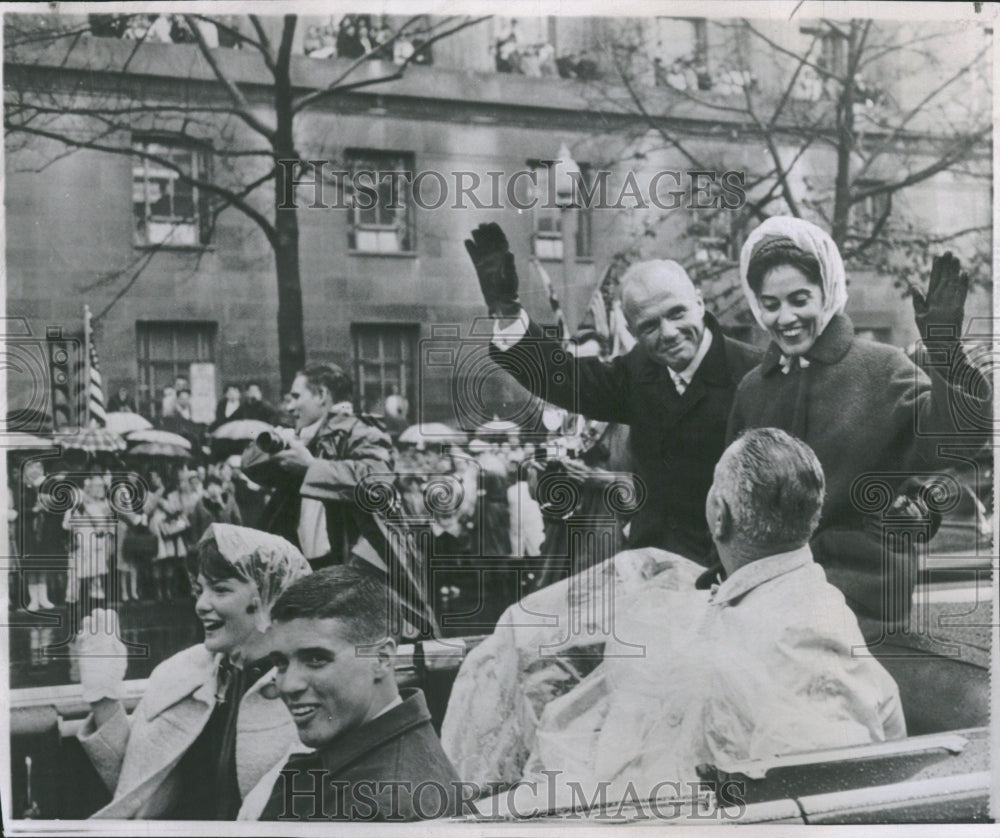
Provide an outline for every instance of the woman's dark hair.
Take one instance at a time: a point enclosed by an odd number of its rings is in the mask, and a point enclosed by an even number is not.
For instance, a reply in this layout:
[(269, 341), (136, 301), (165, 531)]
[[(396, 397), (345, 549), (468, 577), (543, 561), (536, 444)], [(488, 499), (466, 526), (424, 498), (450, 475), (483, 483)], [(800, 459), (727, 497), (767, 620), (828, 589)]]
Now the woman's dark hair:
[(774, 268), (785, 264), (800, 269), (810, 282), (822, 287), (822, 275), (819, 261), (812, 255), (804, 251), (787, 238), (765, 238), (753, 251), (747, 269), (747, 282), (752, 291), (759, 296), (765, 276)]
[(236, 566), (222, 555), (215, 541), (211, 540), (197, 544), (193, 549), (189, 551), (185, 559), (185, 567), (192, 581), (196, 579), (199, 574), (211, 582), (217, 582), (229, 579), (235, 579), (241, 581), (246, 581), (239, 572)]

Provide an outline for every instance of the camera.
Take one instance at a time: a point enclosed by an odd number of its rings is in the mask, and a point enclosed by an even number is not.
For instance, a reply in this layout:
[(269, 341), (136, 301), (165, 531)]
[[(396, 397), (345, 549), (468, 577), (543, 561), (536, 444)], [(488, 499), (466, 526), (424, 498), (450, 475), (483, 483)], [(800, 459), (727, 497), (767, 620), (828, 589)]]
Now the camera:
[(261, 432), (256, 438), (255, 442), (258, 448), (263, 452), (269, 455), (274, 455), (288, 448), (289, 444), (288, 440), (278, 431), (274, 429), (270, 429)]

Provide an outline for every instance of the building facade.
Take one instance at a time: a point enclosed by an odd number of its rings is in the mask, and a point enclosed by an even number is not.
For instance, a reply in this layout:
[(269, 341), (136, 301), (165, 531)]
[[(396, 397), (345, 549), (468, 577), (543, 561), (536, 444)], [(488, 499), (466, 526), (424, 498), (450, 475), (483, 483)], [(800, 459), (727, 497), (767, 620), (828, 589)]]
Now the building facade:
[[(690, 162), (676, 147), (634, 152), (643, 120), (607, 92), (624, 90), (610, 74), (607, 44), (624, 26), (678, 54), (650, 54), (637, 79), (643, 99), (719, 168), (715, 176), (761, 168), (763, 140), (752, 124), (686, 97), (684, 87), (715, 89), (720, 101), (739, 95), (746, 78), (710, 64), (718, 22), (548, 18), (528, 21), (490, 20), (435, 43), (426, 60), (408, 67), (399, 79), (315, 102), (296, 122), (296, 146), (314, 169), (298, 173), (299, 256), (308, 360), (333, 360), (355, 372), (359, 408), (380, 413), (390, 395), (405, 396), (410, 419), (472, 425), (496, 415), (523, 419), (532, 401), (482, 361), (490, 324), (462, 241), (481, 222), (501, 223), (518, 258), (523, 302), (534, 319), (552, 322), (548, 290), (527, 256), (536, 256), (571, 324), (578, 322), (614, 253), (680, 259), (696, 273), (710, 263), (715, 283), (734, 288), (735, 258), (749, 225), (737, 229), (699, 212)], [(134, 393), (142, 411), (154, 415), (160, 394), (178, 376), (190, 379), (199, 417), (205, 420), (226, 383), (260, 382), (271, 402), (279, 399), (276, 273), (269, 241), (249, 217), (233, 207), (213, 216), (212, 196), (185, 182), (178, 172), (227, 184), (251, 182), (261, 170), (248, 129), (222, 107), (229, 100), (194, 43), (127, 40), (120, 31), (91, 30), (66, 57), (62, 47), (6, 55), (5, 89), (9, 109), (40, 90), (69, 91), (89, 103), (130, 100), (157, 112), (103, 138), (126, 153), (81, 149), (67, 155), (65, 145), (40, 135), (8, 134), (6, 185), (6, 301), (8, 317), (23, 317), (36, 337), (54, 326), (79, 334), (84, 303), (95, 313), (94, 337), (108, 394), (122, 386)], [(991, 222), (989, 181), (948, 170), (911, 188), (904, 199), (941, 234)], [(302, 18), (297, 28), (291, 68), (295, 91), (321, 89), (353, 65), (343, 31), (327, 18)], [(867, 335), (903, 346), (915, 338), (907, 303), (889, 278), (863, 272), (852, 275), (851, 317)], [(214, 60), (264, 122), (273, 119), (273, 87), (259, 54), (226, 46), (221, 26)], [(556, 198), (559, 161), (580, 170), (583, 183), (607, 185), (608, 207), (571, 206)], [(683, 195), (675, 209), (637, 208), (630, 182), (642, 191), (664, 171), (678, 174), (666, 182)], [(820, 145), (803, 153), (794, 173), (805, 192), (812, 175), (830, 170), (832, 153)], [(718, 296), (723, 323), (741, 336), (760, 339), (732, 294)], [(419, 183), (373, 182), (365, 205), (363, 172), (415, 172)], [(167, 129), (181, 112), (200, 125), (201, 142), (179, 141)], [(933, 146), (924, 135), (899, 139), (900, 154), (932, 156)], [(23, 403), (33, 379), (9, 374), (10, 404)], [(402, 57), (387, 51), (361, 71), (385, 76)], [(78, 115), (48, 114), (51, 134), (72, 133)], [(956, 194), (964, 195), (957, 212), (944, 216), (936, 209)], [(978, 296), (969, 315), (989, 317), (989, 296)], [(265, 213), (274, 208), (269, 186), (253, 196)], [(396, 19), (369, 20), (369, 32), (392, 28)], [(797, 137), (774, 135), (795, 155)], [(264, 19), (270, 33), (280, 35), (281, 21)], [(231, 20), (233, 31), (250, 32), (245, 21)], [(978, 157), (989, 165), (988, 139)], [(762, 61), (760, 86), (772, 67)]]

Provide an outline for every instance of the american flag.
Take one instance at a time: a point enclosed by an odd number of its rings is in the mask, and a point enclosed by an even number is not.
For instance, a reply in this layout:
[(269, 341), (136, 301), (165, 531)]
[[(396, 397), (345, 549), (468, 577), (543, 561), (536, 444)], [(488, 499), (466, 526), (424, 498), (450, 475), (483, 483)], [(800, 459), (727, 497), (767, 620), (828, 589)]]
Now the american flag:
[(100, 371), (97, 354), (90, 325), (90, 312), (88, 307), (85, 312), (88, 323), (87, 333), (89, 337), (88, 345), (89, 357), (89, 380), (86, 386), (86, 395), (87, 407), (86, 414), (89, 418), (89, 426), (94, 427), (105, 427), (107, 423), (102, 378)]

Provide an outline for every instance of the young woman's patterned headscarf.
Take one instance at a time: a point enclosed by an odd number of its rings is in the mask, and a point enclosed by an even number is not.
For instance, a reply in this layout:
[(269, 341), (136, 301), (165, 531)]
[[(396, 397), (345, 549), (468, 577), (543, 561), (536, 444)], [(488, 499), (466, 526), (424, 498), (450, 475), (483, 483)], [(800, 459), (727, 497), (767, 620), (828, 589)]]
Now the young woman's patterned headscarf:
[(311, 572), (310, 566), (299, 550), (285, 538), (250, 528), (227, 524), (214, 523), (207, 528), (198, 544), (198, 548), (213, 541), (219, 554), (233, 566), (239, 579), (255, 586), (260, 603), (257, 613), (258, 629), (263, 632), (270, 626), (270, 609), (281, 593), (293, 582)]
[[(833, 317), (844, 310), (847, 300), (845, 269), (838, 248), (829, 235), (817, 226), (807, 221), (793, 217), (780, 216), (767, 219), (750, 234), (741, 251), (740, 262), (740, 277), (743, 290), (750, 309), (758, 323), (765, 329), (757, 296), (748, 282), (748, 274), (751, 262), (764, 248), (779, 244), (796, 248), (814, 259), (818, 262), (823, 296), (823, 305), (818, 324), (818, 334), (822, 332)], [(789, 260), (789, 264), (794, 264), (794, 260)]]

